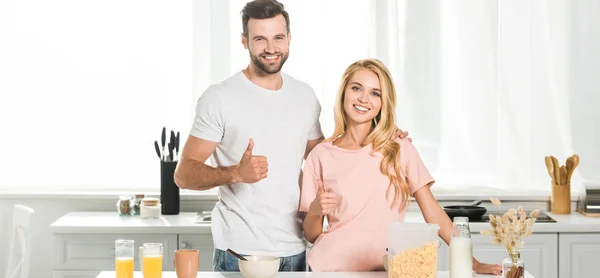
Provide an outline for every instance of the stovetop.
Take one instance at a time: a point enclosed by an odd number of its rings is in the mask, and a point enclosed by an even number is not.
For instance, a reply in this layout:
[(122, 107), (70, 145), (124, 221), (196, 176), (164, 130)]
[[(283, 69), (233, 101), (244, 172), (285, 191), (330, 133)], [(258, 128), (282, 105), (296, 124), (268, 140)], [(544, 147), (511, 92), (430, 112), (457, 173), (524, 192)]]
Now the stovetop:
[[(555, 220), (543, 212), (539, 211), (538, 215), (536, 218), (536, 223), (556, 223), (556, 220)], [(489, 214), (491, 213), (486, 213), (479, 219), (470, 219), (469, 221), (473, 223), (489, 222)], [(530, 212), (526, 212), (526, 213), (529, 217)], [(492, 211), (492, 214), (497, 215), (493, 213)]]

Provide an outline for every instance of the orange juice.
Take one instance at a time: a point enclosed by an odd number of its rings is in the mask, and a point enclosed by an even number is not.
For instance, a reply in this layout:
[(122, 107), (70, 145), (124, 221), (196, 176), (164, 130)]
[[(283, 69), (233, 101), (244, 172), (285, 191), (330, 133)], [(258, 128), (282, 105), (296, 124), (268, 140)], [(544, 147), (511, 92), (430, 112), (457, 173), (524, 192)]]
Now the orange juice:
[(134, 259), (131, 257), (119, 257), (121, 258), (116, 258), (115, 264), (116, 278), (133, 278), (134, 266)]
[(162, 278), (162, 256), (144, 256), (143, 261), (143, 277), (146, 278)]

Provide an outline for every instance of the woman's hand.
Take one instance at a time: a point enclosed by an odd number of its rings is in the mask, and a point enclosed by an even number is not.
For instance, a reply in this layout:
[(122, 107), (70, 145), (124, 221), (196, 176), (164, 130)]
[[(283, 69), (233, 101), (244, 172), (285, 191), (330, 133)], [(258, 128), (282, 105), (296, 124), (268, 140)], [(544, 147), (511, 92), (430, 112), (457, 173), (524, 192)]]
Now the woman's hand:
[(309, 209), (308, 214), (318, 216), (323, 216), (328, 215), (334, 211), (337, 206), (338, 200), (337, 195), (334, 193), (329, 191), (325, 191), (321, 180), (318, 180), (318, 191), (316, 197), (310, 205)]
[(474, 270), (476, 274), (489, 274), (498, 276), (502, 275), (502, 268), (500, 265), (494, 264), (488, 264), (476, 262), (473, 266)]

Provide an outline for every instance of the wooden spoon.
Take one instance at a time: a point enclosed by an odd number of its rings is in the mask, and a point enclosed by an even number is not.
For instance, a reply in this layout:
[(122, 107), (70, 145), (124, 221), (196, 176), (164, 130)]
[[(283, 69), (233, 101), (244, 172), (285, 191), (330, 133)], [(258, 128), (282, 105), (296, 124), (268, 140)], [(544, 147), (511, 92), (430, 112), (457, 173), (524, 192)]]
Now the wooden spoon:
[(573, 162), (572, 162), (573, 164), (570, 171), (568, 175), (568, 179), (570, 180), (572, 175), (574, 171), (577, 167), (579, 163), (579, 156), (576, 154), (574, 154), (571, 158)]
[(553, 156), (550, 156), (552, 160), (554, 169), (553, 172), (554, 172), (556, 184), (560, 184), (561, 183), (560, 174), (560, 165), (557, 158)]
[(555, 180), (554, 173), (554, 169), (552, 159), (548, 156), (545, 157), (545, 162), (547, 169), (548, 172), (551, 178), (552, 182), (552, 184), (557, 184), (557, 182)]
[(567, 174), (567, 170), (565, 166), (561, 166), (560, 168), (561, 184), (564, 185), (568, 184)]
[(574, 162), (573, 157), (568, 157), (566, 161), (567, 177), (568, 181), (570, 181), (572, 173), (574, 169), (573, 170)]

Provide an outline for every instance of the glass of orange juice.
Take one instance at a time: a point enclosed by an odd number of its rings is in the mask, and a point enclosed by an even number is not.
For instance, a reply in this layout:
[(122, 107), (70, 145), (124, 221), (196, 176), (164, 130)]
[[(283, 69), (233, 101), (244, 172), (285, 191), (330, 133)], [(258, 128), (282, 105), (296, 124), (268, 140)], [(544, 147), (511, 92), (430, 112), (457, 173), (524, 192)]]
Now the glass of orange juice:
[(134, 240), (120, 239), (115, 241), (115, 266), (116, 278), (133, 278), (134, 266)]
[(143, 243), (143, 277), (146, 278), (162, 278), (162, 273), (163, 245), (160, 243)]

